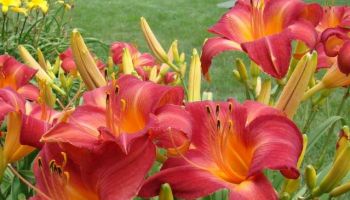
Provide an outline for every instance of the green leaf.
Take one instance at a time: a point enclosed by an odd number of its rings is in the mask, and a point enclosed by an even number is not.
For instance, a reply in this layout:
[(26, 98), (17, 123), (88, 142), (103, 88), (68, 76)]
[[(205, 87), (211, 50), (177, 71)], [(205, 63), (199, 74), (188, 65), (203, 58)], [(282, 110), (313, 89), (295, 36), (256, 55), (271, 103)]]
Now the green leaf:
[(322, 123), (316, 128), (310, 134), (309, 140), (310, 142), (308, 146), (306, 154), (307, 153), (309, 153), (311, 149), (312, 149), (321, 137), (326, 133), (327, 133), (328, 129), (334, 124), (339, 121), (343, 119), (343, 117), (339, 116), (334, 116), (327, 119), (327, 120)]

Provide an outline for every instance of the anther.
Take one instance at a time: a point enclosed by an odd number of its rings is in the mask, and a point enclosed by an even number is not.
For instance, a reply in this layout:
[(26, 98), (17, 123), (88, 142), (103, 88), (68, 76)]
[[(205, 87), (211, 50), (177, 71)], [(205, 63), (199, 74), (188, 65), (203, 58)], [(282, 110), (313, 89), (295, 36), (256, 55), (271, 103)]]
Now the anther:
[(221, 127), (221, 121), (219, 120), (217, 120), (217, 129), (219, 130)]
[(42, 158), (40, 156), (38, 159), (38, 164), (39, 168), (42, 168)]
[(210, 115), (211, 113), (210, 107), (207, 105), (206, 108), (207, 113)]
[(229, 111), (232, 112), (233, 108), (233, 107), (232, 103), (229, 103)]
[(217, 103), (216, 108), (216, 116), (219, 116), (220, 111), (220, 107)]

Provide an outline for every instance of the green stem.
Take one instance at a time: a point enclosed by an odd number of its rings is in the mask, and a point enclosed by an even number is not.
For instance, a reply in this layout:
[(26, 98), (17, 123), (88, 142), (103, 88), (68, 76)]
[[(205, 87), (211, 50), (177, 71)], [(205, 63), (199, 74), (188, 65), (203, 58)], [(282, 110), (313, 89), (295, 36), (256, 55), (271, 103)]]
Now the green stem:
[(313, 120), (314, 120), (317, 113), (316, 110), (317, 112), (318, 107), (319, 106), (315, 105), (311, 107), (309, 116), (308, 117), (304, 126), (302, 130), (303, 133), (306, 133), (309, 129)]
[(40, 26), (40, 27), (37, 32), (35, 41), (34, 45), (35, 43), (34, 47), (36, 48), (38, 47), (39, 39), (40, 41), (40, 36), (42, 32), (44, 25), (46, 21), (46, 16), (44, 13), (42, 22)]
[(3, 14), (3, 18), (2, 31), (2, 41), (4, 49), (4, 54), (7, 50), (6, 49), (5, 40), (6, 42), (6, 36), (5, 27), (7, 19), (7, 14)]
[(24, 21), (19, 35), (18, 44), (20, 44), (22, 40), (22, 37), (24, 29), (28, 19), (28, 16), (26, 16)]
[[(322, 152), (320, 155), (321, 155), (317, 164), (318, 168), (320, 168), (322, 166), (325, 155), (324, 155), (327, 149), (327, 147), (331, 139), (332, 134), (336, 126), (336, 123), (334, 123), (330, 128), (327, 134), (326, 139), (323, 145)], [(337, 111), (336, 115), (338, 116), (342, 113), (343, 109), (344, 106), (346, 102), (350, 95), (350, 86), (345, 92), (342, 99), (340, 104), (337, 110)]]

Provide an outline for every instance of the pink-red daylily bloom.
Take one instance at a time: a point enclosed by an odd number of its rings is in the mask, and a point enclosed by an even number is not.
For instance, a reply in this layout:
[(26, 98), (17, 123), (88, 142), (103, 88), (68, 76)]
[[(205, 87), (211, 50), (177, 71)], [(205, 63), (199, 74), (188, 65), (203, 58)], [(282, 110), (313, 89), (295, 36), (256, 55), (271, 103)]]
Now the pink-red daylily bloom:
[(302, 150), (302, 139), (301, 134), (294, 123), (277, 110), (255, 102), (247, 101), (243, 105), (231, 100), (227, 102), (200, 102), (188, 104), (186, 108), (193, 117), (193, 134), (191, 148), (179, 158), (168, 159), (164, 164), (160, 172), (147, 180), (139, 194), (142, 197), (148, 198), (159, 194), (160, 185), (167, 182), (172, 187), (173, 193), (177, 198), (192, 199), (208, 195), (220, 189), (227, 188), (230, 192), (230, 200), (249, 200), (253, 199), (266, 200), (278, 199), (275, 191), (263, 173), (263, 169), (280, 170), (285, 177), (294, 179), (298, 177), (299, 173), (296, 167), (298, 159)]
[(238, 0), (234, 6), (213, 26), (208, 30), (218, 36), (218, 37), (208, 39), (204, 45), (201, 59), (202, 63), (202, 70), (203, 74), (208, 75), (208, 71), (214, 56), (224, 51), (230, 51), (234, 50), (246, 52), (250, 58), (261, 67), (263, 71), (272, 76), (279, 79), (284, 77), (288, 70), (291, 56), (291, 44), (292, 40), (299, 40), (306, 43), (312, 49), (317, 41), (317, 35), (314, 26), (316, 26), (322, 14), (322, 8), (317, 4), (307, 4), (300, 0)]
[(96, 147), (93, 151), (75, 147), (65, 143), (57, 144), (55, 143), (45, 144), (34, 162), (34, 172), (36, 180), (36, 187), (40, 190), (32, 200), (45, 200), (49, 199), (56, 200), (101, 200), (123, 200), (130, 199), (135, 196), (145, 175), (154, 162), (155, 152), (155, 146), (149, 145), (150, 141), (146, 138), (138, 138), (130, 148), (130, 153), (126, 155), (121, 150), (117, 144), (113, 142), (106, 142)]
[(319, 52), (322, 52), (320, 57), (327, 61), (327, 63), (320, 62), (321, 66), (322, 64), (326, 67), (330, 67), (333, 63), (337, 63), (340, 71), (347, 75), (350, 74), (350, 57), (348, 53), (350, 49), (350, 7), (344, 6), (336, 6), (334, 7), (328, 7), (324, 8), (324, 14), (323, 18), (320, 23), (317, 27), (317, 31), (319, 32), (321, 41), (323, 43), (319, 44), (322, 45), (323, 49), (319, 49)]
[[(60, 144), (60, 146), (69, 146), (77, 150), (65, 152), (74, 160), (74, 163), (79, 163), (81, 173), (89, 174), (83, 177), (89, 177), (89, 183), (95, 191), (95, 197), (102, 199), (130, 199), (138, 193), (145, 176), (155, 160), (156, 146), (164, 148), (185, 147), (191, 134), (190, 118), (187, 111), (180, 106), (183, 100), (183, 90), (179, 87), (160, 86), (151, 82), (142, 81), (133, 76), (124, 76), (104, 87), (85, 93), (84, 97), (84, 104), (76, 109), (69, 117), (67, 121), (58, 123), (42, 136), (41, 140), (45, 145)], [(55, 199), (59, 199), (50, 190), (53, 186), (40, 186), (40, 188), (49, 188), (44, 192)], [(77, 153), (81, 151), (88, 153), (83, 156)], [(170, 143), (170, 134), (175, 136)], [(43, 177), (36, 177), (42, 181)], [(55, 188), (65, 187), (59, 185)]]
[[(76, 65), (74, 60), (73, 53), (71, 48), (67, 48), (64, 52), (59, 55), (60, 60), (62, 61), (61, 66), (63, 70), (67, 73), (76, 71)], [(104, 74), (104, 71), (105, 65), (102, 60), (95, 58), (96, 59), (96, 63), (100, 71)]]
[[(183, 108), (174, 105), (181, 105), (183, 100), (183, 90), (179, 87), (162, 86), (151, 82), (142, 81), (132, 75), (122, 76), (122, 77), (116, 81), (112, 82), (107, 86), (85, 93), (84, 97), (84, 104), (76, 109), (69, 118), (67, 123), (60, 123), (46, 134), (43, 136), (42, 140), (47, 142), (59, 140), (63, 142), (69, 142), (74, 145), (88, 147), (100, 142), (109, 140), (116, 141), (125, 152), (128, 153), (128, 145), (136, 138), (146, 136), (154, 139), (160, 136), (159, 133), (164, 133), (168, 127), (172, 127), (173, 129), (183, 133), (191, 134), (189, 121), (186, 123), (187, 112)], [(180, 124), (175, 122), (181, 121)]]
[(123, 42), (114, 42), (111, 46), (110, 51), (112, 55), (113, 61), (116, 65), (120, 65), (122, 69), (122, 59), (123, 51), (124, 49), (128, 49), (132, 58), (133, 64), (135, 68), (146, 66), (152, 66), (156, 65), (156, 61), (154, 57), (151, 55), (147, 53), (143, 53), (139, 52), (137, 48), (132, 44)]
[(10, 87), (11, 88), (16, 91), (24, 97), (31, 100), (35, 100), (38, 96), (38, 88), (28, 82), (32, 79), (36, 72), (37, 71), (19, 62), (14, 58), (10, 56), (6, 55), (1, 55), (0, 58), (0, 88)]

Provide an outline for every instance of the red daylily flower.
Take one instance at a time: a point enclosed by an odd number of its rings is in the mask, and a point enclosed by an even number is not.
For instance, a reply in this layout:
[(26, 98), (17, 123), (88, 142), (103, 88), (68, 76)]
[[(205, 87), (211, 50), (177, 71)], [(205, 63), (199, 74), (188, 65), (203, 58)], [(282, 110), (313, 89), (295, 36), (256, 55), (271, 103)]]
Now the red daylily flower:
[(156, 63), (155, 58), (151, 55), (147, 53), (143, 53), (139, 52), (137, 48), (133, 45), (129, 43), (121, 42), (114, 42), (111, 46), (110, 51), (112, 55), (113, 61), (116, 65), (120, 65), (122, 69), (122, 61), (123, 49), (128, 49), (132, 58), (133, 63), (135, 68), (147, 66), (152, 66), (156, 65)]
[(220, 189), (227, 188), (230, 192), (230, 200), (243, 200), (254, 199), (265, 200), (277, 199), (277, 195), (272, 186), (262, 173), (264, 169), (280, 170), (285, 177), (294, 179), (298, 177), (297, 162), (302, 150), (302, 137), (296, 125), (279, 111), (261, 104), (249, 101), (241, 105), (234, 101), (219, 103), (206, 101), (188, 104), (186, 108), (194, 118), (193, 127), (192, 148), (180, 158), (170, 158), (164, 164), (160, 172), (147, 180), (139, 194), (142, 197), (148, 198), (159, 194), (160, 184), (169, 183), (176, 197), (188, 199), (192, 199), (208, 195)]
[[(85, 173), (94, 181), (89, 180), (89, 184), (100, 184), (92, 186), (97, 196), (102, 199), (129, 199), (136, 196), (147, 173), (155, 159), (155, 144), (160, 147), (165, 148), (176, 146), (181, 148), (188, 143), (191, 131), (191, 127), (188, 112), (178, 105), (182, 104), (183, 98), (183, 90), (179, 87), (160, 86), (151, 82), (141, 81), (132, 75), (122, 77), (105, 87), (88, 92), (84, 96), (84, 104), (76, 109), (71, 115), (66, 122), (59, 122), (40, 138), (45, 145), (60, 144), (60, 146), (70, 146), (75, 149), (70, 154), (75, 163), (79, 164), (81, 172), (77, 174)], [(169, 142), (170, 134), (174, 134), (173, 142)], [(39, 186), (48, 190), (53, 186)], [(43, 179), (38, 171), (37, 179)], [(77, 153), (82, 151), (87, 153), (83, 155)], [(169, 127), (174, 131), (168, 132)]]
[(38, 199), (66, 200), (70, 199), (79, 200), (83, 200), (87, 199), (92, 200), (106, 199), (121, 200), (130, 199), (136, 195), (140, 187), (145, 175), (154, 162), (155, 153), (155, 147), (149, 144), (150, 141), (145, 138), (140, 138), (131, 145), (129, 154), (124, 154), (116, 143), (112, 142), (106, 142), (96, 147), (94, 151), (75, 147), (67, 144), (45, 144), (34, 162), (34, 172), (36, 180), (36, 186), (41, 192), (36, 195), (33, 199), (40, 200)]
[(321, 59), (328, 61), (326, 63), (319, 62), (324, 65), (329, 64), (325, 67), (330, 67), (333, 63), (337, 62), (340, 71), (347, 75), (350, 73), (350, 58), (347, 52), (350, 50), (350, 7), (342, 6), (343, 7), (337, 6), (333, 7), (328, 7), (324, 8), (324, 16), (321, 22), (318, 26), (317, 29), (320, 34), (321, 43), (322, 49), (318, 49), (319, 52), (321, 52)]
[(0, 88), (10, 87), (11, 88), (16, 91), (24, 97), (31, 100), (35, 100), (38, 96), (38, 88), (28, 82), (32, 79), (36, 72), (37, 71), (19, 62), (14, 58), (10, 56), (6, 55), (1, 55), (0, 58)]
[[(61, 66), (63, 70), (67, 73), (76, 71), (76, 65), (74, 60), (73, 53), (71, 48), (67, 48), (66, 51), (65, 51), (59, 55), (60, 60), (62, 61)], [(96, 58), (95, 57), (97, 66), (102, 74), (104, 74), (104, 71), (105, 65), (102, 60)]]
[[(173, 129), (183, 133), (190, 134), (190, 123), (180, 124), (174, 123), (178, 121), (186, 122), (187, 113), (184, 109), (177, 105), (181, 105), (183, 100), (183, 90), (179, 87), (162, 86), (151, 82), (142, 81), (131, 75), (123, 76), (117, 81), (111, 83), (107, 86), (85, 93), (84, 97), (84, 104), (76, 109), (69, 118), (67, 123), (60, 123), (41, 138), (46, 142), (55, 141), (68, 142), (74, 145), (82, 147), (83, 146), (88, 148), (97, 143), (108, 140), (116, 141), (127, 154), (129, 144), (136, 138), (144, 136), (146, 134), (155, 139), (163, 133), (171, 125)], [(169, 116), (166, 112), (170, 112)]]
[(314, 26), (318, 25), (318, 20), (322, 14), (322, 8), (317, 4), (307, 4), (300, 0), (238, 0), (234, 7), (221, 18), (218, 23), (209, 29), (209, 31), (219, 36), (217, 37), (208, 39), (204, 45), (201, 59), (202, 63), (202, 73), (208, 76), (208, 71), (214, 56), (224, 51), (230, 51), (234, 50), (246, 52), (250, 58), (261, 67), (263, 71), (272, 76), (279, 79), (284, 77), (288, 70), (292, 49), (291, 44), (292, 40), (300, 40), (306, 43), (310, 48), (314, 48), (317, 40), (317, 35)]

